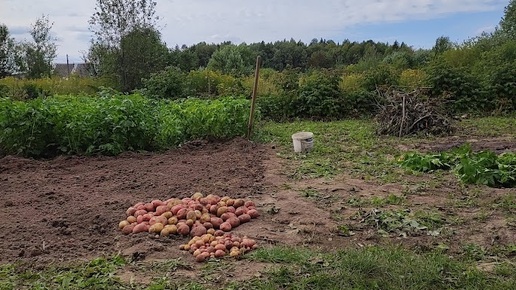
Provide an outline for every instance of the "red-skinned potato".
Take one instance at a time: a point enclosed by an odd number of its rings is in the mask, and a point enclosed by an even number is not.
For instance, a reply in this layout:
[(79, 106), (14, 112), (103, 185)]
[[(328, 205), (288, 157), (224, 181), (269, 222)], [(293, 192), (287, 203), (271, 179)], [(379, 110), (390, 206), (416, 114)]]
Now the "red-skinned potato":
[(234, 213), (235, 213), (235, 208), (232, 206), (228, 206), (227, 208), (227, 212)]
[(148, 223), (142, 222), (142, 223), (135, 225), (132, 232), (134, 234), (142, 232), (147, 232), (149, 228), (149, 227)]
[(156, 208), (159, 206), (165, 205), (165, 202), (164, 202), (160, 200), (156, 199), (156, 200), (151, 201), (151, 203), (155, 209)]
[(216, 215), (218, 210), (218, 206), (216, 205), (211, 205), (209, 211), (210, 213)]
[(217, 229), (217, 227), (218, 229), (223, 222), (224, 222), (221, 218), (217, 217), (211, 217), (210, 222), (213, 226), (213, 227)]
[(215, 257), (220, 258), (224, 256), (226, 254), (225, 251), (221, 250), (216, 250), (215, 253)]
[(256, 207), (254, 202), (250, 201), (246, 201), (244, 205), (246, 207)]
[(134, 214), (135, 217), (141, 216), (148, 213), (147, 212), (145, 209), (141, 209), (134, 212)]
[(183, 208), (179, 210), (176, 215), (178, 218), (179, 219), (185, 219), (187, 214), (187, 209)]
[(184, 208), (184, 206), (180, 204), (176, 205), (174, 205), (171, 209), (172, 214), (175, 215), (176, 215), (179, 210)]
[(196, 257), (195, 258), (197, 262), (203, 262), (208, 258), (210, 257), (210, 253), (206, 252), (203, 252), (201, 253)]
[(235, 214), (238, 216), (243, 215), (241, 214), (246, 214), (248, 210), (246, 207), (242, 206), (240, 207), (239, 207), (235, 210)]
[(223, 236), (225, 232), (222, 230), (217, 230), (214, 232), (214, 236), (219, 237)]
[(226, 213), (221, 216), (222, 220), (226, 221), (230, 218), (234, 217), (236, 218), (237, 216), (233, 213), (228, 212)]
[(149, 222), (149, 226), (150, 224), (151, 226), (157, 223), (160, 223), (164, 225), (168, 224), (168, 219), (166, 217), (162, 216), (155, 216), (151, 218)]
[(130, 225), (126, 225), (122, 230), (122, 233), (127, 235), (128, 234), (132, 233), (134, 228), (137, 225), (135, 224), (128, 224)]
[(212, 224), (209, 222), (204, 222), (202, 225), (207, 229), (213, 228), (213, 224)]
[(235, 228), (239, 226), (240, 224), (240, 220), (236, 217), (231, 217), (226, 220), (226, 222), (227, 222), (232, 226), (230, 227)]
[(170, 208), (168, 206), (164, 205), (159, 205), (161, 206), (157, 206), (155, 211), (155, 215), (161, 215), (166, 212), (170, 210)]
[(245, 238), (244, 238), (241, 243), (241, 246), (244, 247), (251, 249), (256, 243), (257, 242), (251, 239)]
[(202, 225), (196, 225), (191, 229), (190, 234), (192, 236), (201, 236), (207, 233), (207, 228)]
[(252, 217), (250, 218), (256, 218), (260, 216), (259, 212), (255, 209), (252, 209), (250, 210), (246, 213), (250, 216)]
[(251, 216), (248, 214), (243, 214), (239, 216), (238, 215), (238, 219), (239, 219), (241, 223), (245, 223), (250, 221), (251, 220)]
[(151, 203), (146, 203), (145, 206), (145, 211), (146, 209), (148, 213), (149, 212), (154, 211), (155, 208), (153, 204)]
[(217, 243), (219, 244), (217, 244), (214, 246), (215, 250), (221, 250), (225, 251), (226, 250), (226, 246), (223, 244)]
[(149, 213), (145, 214), (141, 217), (143, 217), (143, 221), (150, 221), (153, 216), (153, 214)]
[(185, 236), (189, 234), (190, 233), (190, 229), (188, 225), (184, 224), (181, 224), (177, 226), (177, 232), (181, 235)]
[(229, 222), (225, 222), (220, 225), (220, 230), (227, 232), (231, 231), (232, 227), (230, 223)]

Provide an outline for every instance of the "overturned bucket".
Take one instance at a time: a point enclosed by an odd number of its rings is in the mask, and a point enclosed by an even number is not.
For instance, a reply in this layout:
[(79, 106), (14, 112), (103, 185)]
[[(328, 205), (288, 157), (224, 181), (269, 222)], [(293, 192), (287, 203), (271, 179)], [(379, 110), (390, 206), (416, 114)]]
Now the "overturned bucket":
[(294, 151), (298, 153), (304, 152), (308, 152), (312, 149), (313, 145), (313, 133), (309, 132), (299, 132), (292, 135), (293, 143), (294, 147)]

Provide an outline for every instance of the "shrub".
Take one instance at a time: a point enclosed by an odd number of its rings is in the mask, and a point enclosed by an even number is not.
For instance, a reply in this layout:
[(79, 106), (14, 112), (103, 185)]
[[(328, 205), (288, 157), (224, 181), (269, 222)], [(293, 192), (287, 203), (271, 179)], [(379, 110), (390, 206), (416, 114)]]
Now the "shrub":
[(199, 97), (209, 97), (225, 95), (243, 95), (250, 93), (246, 92), (242, 84), (241, 80), (229, 75), (225, 75), (216, 71), (206, 69), (202, 70), (191, 71), (186, 77), (187, 95)]
[(427, 81), (431, 88), (430, 93), (430, 97), (437, 97), (449, 95), (448, 100), (449, 109), (453, 112), (459, 112), (476, 111), (488, 109), (488, 102), (480, 85), (480, 81), (476, 79), (464, 68), (452, 67), (441, 61), (437, 61), (428, 68), (427, 77)]
[(171, 66), (160, 72), (151, 74), (150, 78), (143, 81), (144, 89), (144, 93), (150, 97), (161, 99), (175, 99), (182, 98), (186, 96), (186, 86), (185, 75), (179, 68)]

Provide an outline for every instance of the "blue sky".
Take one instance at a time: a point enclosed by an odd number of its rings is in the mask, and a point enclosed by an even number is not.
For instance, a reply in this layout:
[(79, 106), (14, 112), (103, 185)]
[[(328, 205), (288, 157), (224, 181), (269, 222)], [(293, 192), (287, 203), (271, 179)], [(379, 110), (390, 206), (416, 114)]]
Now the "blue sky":
[[(441, 36), (448, 36), (452, 41), (460, 43), (472, 37), (478, 36), (483, 32), (492, 32), (498, 24), (503, 14), (503, 6), (499, 11), (454, 13), (431, 19), (421, 20), (411, 20), (373, 24), (367, 24), (363, 25), (359, 24), (352, 29), (353, 33), (350, 39), (358, 41), (371, 38), (372, 40), (392, 43), (396, 40), (418, 48), (431, 48), (434, 44), (436, 39)], [(346, 37), (345, 33), (336, 36), (336, 38)]]
[[(448, 36), (453, 41), (460, 42), (478, 35), (483, 31), (492, 31), (499, 23), (508, 0), (312, 0), (263, 0), (259, 1), (233, 0), (157, 0), (157, 13), (161, 18), (160, 22), (162, 37), (169, 47), (185, 44), (189, 45), (203, 41), (210, 43), (219, 43), (226, 40), (249, 43), (263, 40), (267, 42), (291, 38), (308, 42), (315, 38), (331, 39), (337, 42), (347, 39), (354, 41), (372, 40), (392, 43), (396, 40), (417, 48), (431, 48), (438, 36)], [(72, 62), (79, 62), (83, 51), (88, 49), (91, 34), (88, 30), (88, 21), (94, 10), (96, 0), (73, 1), (69, 0), (0, 0), (0, 23), (6, 24), (17, 39), (29, 39), (28, 31), (32, 22), (45, 13), (54, 22), (53, 33), (58, 39), (58, 57), (55, 62), (64, 62), (68, 53)]]

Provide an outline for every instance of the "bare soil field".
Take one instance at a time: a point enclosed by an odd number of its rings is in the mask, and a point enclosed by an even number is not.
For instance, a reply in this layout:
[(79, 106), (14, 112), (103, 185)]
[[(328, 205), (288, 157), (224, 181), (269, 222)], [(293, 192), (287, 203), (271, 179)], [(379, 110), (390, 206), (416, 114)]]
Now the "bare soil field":
[[(185, 243), (186, 237), (156, 237), (150, 234), (123, 235), (118, 229), (118, 222), (125, 218), (126, 209), (137, 202), (190, 196), (197, 191), (254, 200), (261, 214), (259, 218), (237, 228), (232, 232), (256, 239), (261, 248), (270, 244), (330, 249), (365, 246), (375, 244), (398, 244), (414, 249), (446, 248), (452, 254), (461, 252), (465, 244), (471, 243), (489, 249), (513, 244), (516, 239), (516, 223), (506, 217), (514, 211), (514, 207), (503, 208), (503, 198), (516, 194), (514, 189), (483, 188), (474, 196), (452, 176), (440, 176), (446, 181), (434, 184), (432, 175), (416, 175), (407, 177), (407, 183), (382, 184), (355, 178), (342, 174), (330, 179), (292, 180), (284, 173), (287, 160), (277, 157), (277, 149), (270, 145), (256, 144), (240, 138), (225, 143), (197, 141), (163, 153), (128, 153), (115, 157), (60, 157), (49, 160), (37, 160), (8, 156), (0, 158), (0, 252), (0, 263), (22, 262), (37, 267), (118, 254), (122, 254), (133, 262), (144, 263), (179, 258), (192, 266), (173, 272), (172, 276), (193, 277), (199, 268), (190, 254), (179, 250), (179, 245)], [(407, 212), (407, 217), (419, 216), (419, 220), (435, 221), (435, 228), (426, 228), (401, 221), (403, 226), (380, 232), (383, 212)], [(240, 279), (259, 274), (268, 265), (241, 260), (234, 263), (244, 264), (248, 271)], [(120, 274), (121, 280), (137, 280), (145, 284), (147, 277), (138, 274), (138, 270), (129, 265)], [(514, 143), (497, 140), (493, 146), (486, 140), (487, 148), (514, 149)], [(453, 144), (447, 141), (448, 145), (436, 144), (421, 145), (420, 150), (432, 150)], [(391, 200), (393, 196), (402, 198), (399, 202)]]

